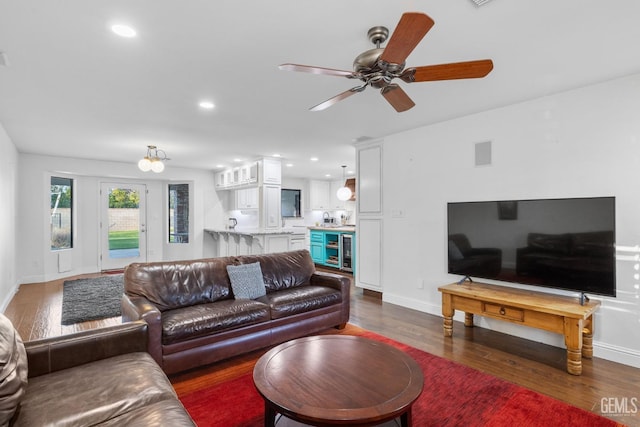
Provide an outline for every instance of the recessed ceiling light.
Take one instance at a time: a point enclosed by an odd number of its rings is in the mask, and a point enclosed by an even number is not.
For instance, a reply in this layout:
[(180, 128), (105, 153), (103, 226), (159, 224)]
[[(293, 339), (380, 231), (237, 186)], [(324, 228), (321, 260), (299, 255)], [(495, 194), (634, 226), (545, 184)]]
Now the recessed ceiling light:
[(316, 157), (311, 157), (310, 160), (315, 162), (316, 161), (320, 160)]
[(281, 156), (280, 154), (276, 153), (277, 154), (273, 154), (272, 157), (280, 158)]
[(209, 101), (202, 101), (197, 105), (203, 109), (211, 110), (212, 109), (216, 106), (215, 105), (213, 102)]
[(292, 163), (288, 163), (284, 166), (289, 167), (293, 167), (293, 164)]
[(111, 30), (116, 34), (122, 37), (128, 38), (132, 38), (136, 36), (137, 34), (136, 30), (133, 28), (129, 26), (121, 24), (116, 24), (111, 26)]
[(233, 161), (236, 162), (242, 162), (243, 160), (239, 158), (234, 158)]
[(325, 177), (329, 178), (330, 176), (331, 178), (331, 174), (325, 174)]
[(215, 166), (217, 167), (215, 168), (222, 168), (225, 166), (221, 164), (219, 164)]

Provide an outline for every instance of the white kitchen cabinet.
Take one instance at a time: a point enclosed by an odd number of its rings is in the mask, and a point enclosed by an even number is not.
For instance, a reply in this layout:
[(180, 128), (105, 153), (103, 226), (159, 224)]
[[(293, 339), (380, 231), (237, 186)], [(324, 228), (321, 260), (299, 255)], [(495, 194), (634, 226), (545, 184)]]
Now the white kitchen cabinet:
[(224, 171), (224, 174), (225, 188), (229, 187), (234, 185), (233, 174), (233, 169), (228, 169)]
[(259, 188), (254, 187), (252, 188), (248, 188), (235, 190), (235, 207), (237, 210), (250, 209), (259, 209)]
[(254, 161), (235, 167), (226, 169), (215, 174), (215, 183), (216, 189), (223, 190), (230, 190), (253, 185), (257, 187), (259, 175), (259, 162)]
[(261, 187), (262, 195), (262, 201), (261, 205), (262, 209), (261, 216), (261, 227), (266, 228), (281, 228), (281, 186), (277, 185), (265, 185)]
[(244, 185), (245, 184), (258, 183), (258, 162), (252, 162), (242, 166), (240, 169), (240, 183)]
[(331, 201), (330, 197), (331, 183), (328, 181), (311, 180), (309, 183), (309, 188), (310, 210), (322, 210), (326, 211), (331, 209)]
[(357, 212), (356, 255), (357, 259), (356, 286), (362, 288), (380, 292), (384, 292), (385, 286), (381, 268), (384, 264), (383, 236), (384, 226), (384, 218), (382, 190), (382, 145), (378, 143), (364, 143), (356, 146), (358, 176), (356, 181), (357, 185), (356, 212)]
[(382, 263), (382, 247), (383, 223), (382, 219), (376, 218), (368, 218), (362, 219), (358, 218), (357, 246), (356, 251), (357, 258), (356, 265), (358, 266), (357, 273), (357, 286), (363, 288), (378, 291), (382, 291), (382, 273), (381, 269)]
[(290, 250), (290, 236), (287, 234), (284, 235), (278, 234), (276, 235), (265, 235), (265, 245), (264, 247), (265, 253), (269, 253), (286, 252)]
[(289, 245), (289, 250), (293, 251), (296, 250), (308, 249), (309, 246), (306, 242), (305, 236), (303, 235), (291, 235)]
[(222, 171), (215, 174), (215, 185), (216, 189), (224, 189), (225, 185), (225, 173), (226, 172)]
[(363, 214), (370, 214), (381, 215), (383, 211), (382, 206), (382, 147), (375, 145), (357, 150), (358, 169), (357, 192), (358, 215)]
[(281, 185), (281, 161), (276, 159), (264, 158), (262, 161), (262, 184), (274, 184)]

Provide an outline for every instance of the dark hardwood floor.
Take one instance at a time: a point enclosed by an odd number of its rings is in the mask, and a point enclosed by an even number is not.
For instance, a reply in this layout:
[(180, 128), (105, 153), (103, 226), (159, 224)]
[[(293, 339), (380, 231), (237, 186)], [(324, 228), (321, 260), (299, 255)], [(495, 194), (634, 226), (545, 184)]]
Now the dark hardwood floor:
[[(583, 373), (580, 377), (566, 373), (566, 353), (564, 349), (526, 340), (481, 328), (466, 328), (459, 322), (454, 323), (454, 335), (451, 339), (443, 336), (442, 318), (391, 304), (382, 302), (379, 297), (365, 293), (361, 289), (352, 287), (351, 323), (360, 327), (523, 386), (595, 413), (601, 413), (603, 399), (615, 398), (618, 402), (627, 401), (629, 414), (604, 414), (608, 417), (624, 425), (640, 426), (640, 369), (597, 358), (583, 360)], [(60, 326), (63, 280), (55, 280), (50, 282), (22, 285), (5, 311), (5, 315), (12, 321), (25, 341), (120, 323), (120, 317), (67, 326)], [(93, 274), (72, 277), (76, 278), (100, 276)], [(638, 410), (633, 412), (632, 398)]]

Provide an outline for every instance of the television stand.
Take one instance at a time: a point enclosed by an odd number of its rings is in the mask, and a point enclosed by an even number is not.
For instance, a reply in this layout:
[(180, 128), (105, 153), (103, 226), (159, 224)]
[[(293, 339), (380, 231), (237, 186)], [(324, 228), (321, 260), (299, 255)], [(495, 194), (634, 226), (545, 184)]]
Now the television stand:
[(582, 357), (593, 358), (593, 349), (594, 313), (599, 305), (600, 301), (585, 301), (582, 306), (578, 298), (569, 297), (475, 282), (459, 284), (455, 283), (437, 288), (442, 294), (442, 311), (444, 319), (444, 335), (449, 338), (453, 333), (453, 317), (456, 309), (465, 312), (465, 326), (473, 327), (473, 314), (480, 315), (513, 323), (545, 330), (563, 335), (567, 351), (567, 372), (573, 375), (582, 375)]

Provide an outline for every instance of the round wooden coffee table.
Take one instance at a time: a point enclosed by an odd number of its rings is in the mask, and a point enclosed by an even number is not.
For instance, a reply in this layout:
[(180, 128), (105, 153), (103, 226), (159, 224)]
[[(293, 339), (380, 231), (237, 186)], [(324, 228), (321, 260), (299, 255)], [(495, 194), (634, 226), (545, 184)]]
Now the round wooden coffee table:
[(253, 371), (253, 378), (257, 389), (265, 401), (265, 426), (274, 426), (277, 414), (302, 423), (316, 425), (377, 425), (400, 417), (402, 426), (411, 426), (411, 407), (423, 390), (423, 373), (416, 361), (403, 352), (389, 345), (363, 337), (340, 335), (327, 335), (308, 337), (289, 341), (270, 350), (259, 359)]

